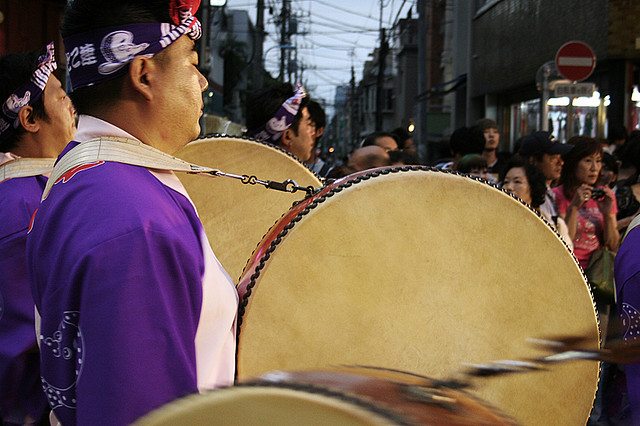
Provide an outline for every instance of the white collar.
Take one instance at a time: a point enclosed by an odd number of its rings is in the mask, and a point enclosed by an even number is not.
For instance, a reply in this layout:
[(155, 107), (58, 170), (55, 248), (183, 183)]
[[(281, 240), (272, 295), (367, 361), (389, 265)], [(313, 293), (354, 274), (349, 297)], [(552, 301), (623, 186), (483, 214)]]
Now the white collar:
[[(79, 116), (77, 131), (74, 140), (81, 143), (93, 139), (100, 137), (115, 137), (139, 140), (124, 130), (108, 122), (93, 116), (83, 114)], [(184, 187), (176, 175), (172, 171), (156, 170), (149, 170), (154, 176), (160, 180), (163, 184), (187, 197), (191, 201)]]

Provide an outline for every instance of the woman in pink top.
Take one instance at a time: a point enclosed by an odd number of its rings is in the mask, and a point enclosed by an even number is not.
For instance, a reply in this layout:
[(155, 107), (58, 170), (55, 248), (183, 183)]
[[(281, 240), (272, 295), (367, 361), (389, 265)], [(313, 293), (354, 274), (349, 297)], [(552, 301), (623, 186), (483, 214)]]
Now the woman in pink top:
[(620, 237), (617, 228), (616, 214), (617, 210), (615, 196), (611, 189), (607, 187), (594, 187), (602, 169), (602, 159), (603, 151), (600, 143), (591, 137), (581, 136), (576, 136), (567, 141), (575, 147), (565, 155), (561, 178), (561, 185), (553, 189), (556, 195), (556, 200), (560, 216), (566, 221), (574, 246), (574, 252), (582, 268), (586, 267), (593, 252), (603, 246), (615, 251)]

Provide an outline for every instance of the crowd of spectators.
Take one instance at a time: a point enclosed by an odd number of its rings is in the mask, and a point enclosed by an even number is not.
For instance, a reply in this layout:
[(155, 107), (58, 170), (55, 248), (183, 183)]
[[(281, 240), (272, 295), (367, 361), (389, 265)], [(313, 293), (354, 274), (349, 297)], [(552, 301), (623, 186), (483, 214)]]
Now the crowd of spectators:
[[(583, 269), (587, 269), (598, 251), (605, 248), (615, 254), (620, 246), (621, 238), (632, 221), (640, 212), (640, 131), (629, 133), (622, 126), (612, 126), (609, 139), (599, 139), (581, 135), (574, 136), (565, 142), (556, 140), (551, 132), (537, 131), (516, 140), (512, 153), (501, 149), (499, 126), (493, 119), (485, 118), (476, 122), (474, 126), (455, 129), (447, 142), (448, 155), (430, 164), (419, 160), (411, 134), (398, 128), (392, 132), (374, 132), (365, 137), (358, 148), (352, 151), (342, 164), (337, 165), (323, 178), (334, 179), (359, 171), (377, 167), (423, 164), (475, 177), (496, 185), (515, 196), (546, 220), (556, 231)], [(632, 424), (623, 366), (603, 362), (597, 397), (588, 424)], [(619, 340), (624, 332), (624, 313), (610, 300), (604, 300), (595, 292), (603, 343)]]

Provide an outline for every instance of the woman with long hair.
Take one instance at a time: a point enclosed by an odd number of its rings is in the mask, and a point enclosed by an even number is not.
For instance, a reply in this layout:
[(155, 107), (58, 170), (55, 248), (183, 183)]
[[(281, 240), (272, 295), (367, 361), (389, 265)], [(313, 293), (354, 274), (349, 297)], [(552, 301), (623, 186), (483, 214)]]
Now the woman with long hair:
[(568, 227), (569, 234), (573, 241), (575, 255), (583, 269), (588, 265), (592, 253), (603, 246), (613, 251), (617, 248), (620, 236), (617, 227), (616, 215), (617, 211), (615, 195), (609, 187), (595, 187), (601, 171), (603, 151), (601, 144), (593, 138), (585, 136), (574, 136), (567, 142), (575, 147), (565, 155), (561, 178), (561, 185), (553, 189), (556, 195), (556, 200), (560, 216), (564, 219)]

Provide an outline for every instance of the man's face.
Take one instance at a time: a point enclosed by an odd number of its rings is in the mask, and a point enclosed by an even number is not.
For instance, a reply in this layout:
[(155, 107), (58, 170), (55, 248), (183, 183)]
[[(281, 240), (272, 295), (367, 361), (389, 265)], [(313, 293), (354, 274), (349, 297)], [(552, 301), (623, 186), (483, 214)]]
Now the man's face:
[(533, 164), (537, 167), (542, 171), (545, 176), (547, 181), (554, 181), (560, 178), (562, 170), (564, 163), (560, 154), (553, 155), (544, 153), (540, 162), (536, 161)]
[(313, 135), (314, 143), (324, 134), (324, 127), (319, 127), (314, 123), (312, 122), (313, 127), (314, 131)]
[(413, 141), (413, 138), (411, 137), (407, 139), (406, 139), (404, 143), (403, 151), (412, 154), (416, 154), (417, 151)]
[(483, 133), (485, 140), (485, 150), (495, 150), (498, 148), (500, 140), (500, 135), (497, 128), (486, 128)]
[(43, 95), (44, 107), (47, 117), (42, 120), (40, 124), (40, 130), (50, 146), (56, 148), (57, 152), (61, 152), (68, 142), (72, 141), (76, 133), (75, 114), (75, 110), (70, 99), (62, 88), (60, 81), (53, 75), (50, 76), (44, 90)]
[(315, 127), (312, 122), (307, 108), (305, 106), (302, 110), (302, 115), (298, 126), (297, 133), (291, 129), (287, 130), (291, 139), (289, 145), (284, 148), (297, 157), (303, 162), (308, 161), (311, 157), (315, 142), (314, 133), (315, 135)]
[(165, 124), (164, 141), (170, 148), (165, 151), (175, 151), (199, 136), (200, 130), (199, 120), (202, 115), (203, 104), (202, 93), (208, 86), (207, 79), (197, 70), (198, 60), (198, 55), (194, 48), (194, 42), (188, 36), (183, 35), (163, 52), (164, 56), (160, 60), (157, 86), (158, 88), (157, 97), (158, 107), (166, 118)]

